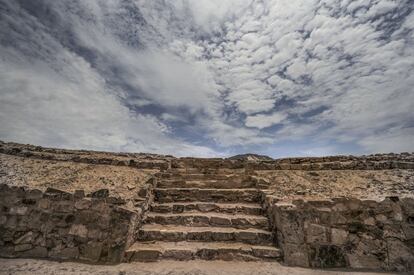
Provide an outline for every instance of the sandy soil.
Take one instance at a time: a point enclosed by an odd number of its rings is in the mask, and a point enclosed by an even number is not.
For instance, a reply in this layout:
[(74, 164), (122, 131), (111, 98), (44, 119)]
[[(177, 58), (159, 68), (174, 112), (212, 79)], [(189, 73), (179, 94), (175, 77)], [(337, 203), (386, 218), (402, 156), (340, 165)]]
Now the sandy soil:
[(333, 170), (311, 171), (289, 170), (265, 171), (257, 171), (256, 173), (259, 177), (267, 180), (270, 184), (269, 188), (275, 196), (286, 199), (303, 198), (312, 199), (339, 197), (341, 196), (374, 199), (381, 199), (387, 196), (413, 196), (414, 192), (414, 170), (407, 170), (394, 169), (390, 170)]
[(120, 196), (126, 199), (130, 198), (135, 194), (137, 189), (144, 184), (147, 177), (156, 172), (155, 170), (146, 170), (123, 166), (103, 165), (87, 164), (68, 161), (55, 161), (26, 158), (8, 155), (0, 154), (0, 184), (5, 183), (10, 185), (27, 186), (44, 190), (48, 187), (56, 188), (62, 190), (72, 192), (78, 189), (83, 189), (87, 193), (100, 189), (105, 188), (109, 189), (111, 195)]
[(394, 273), (385, 273), (346, 271), (330, 270), (319, 270), (291, 267), (285, 267), (278, 263), (262, 262), (244, 262), (204, 261), (177, 262), (171, 261), (165, 261), (154, 263), (139, 263), (121, 264), (113, 266), (97, 265), (90, 265), (78, 263), (67, 262), (61, 263), (42, 260), (18, 259), (0, 259), (0, 274), (5, 274), (9, 275), (13, 274), (26, 275), (43, 274), (41, 275), (57, 274), (61, 275), (74, 274), (127, 275), (125, 274), (148, 275), (176, 275), (180, 274), (209, 275), (223, 274), (246, 275), (256, 274), (273, 275), (283, 275), (287, 274), (294, 275), (315, 275), (319, 274), (326, 275), (335, 275), (362, 274), (366, 275), (383, 274), (396, 274)]

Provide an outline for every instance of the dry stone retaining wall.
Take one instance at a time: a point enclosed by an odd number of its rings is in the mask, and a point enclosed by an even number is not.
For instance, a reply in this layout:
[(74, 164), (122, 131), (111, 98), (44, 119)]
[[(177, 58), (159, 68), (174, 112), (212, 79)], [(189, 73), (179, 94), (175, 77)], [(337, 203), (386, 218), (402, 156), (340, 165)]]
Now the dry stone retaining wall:
[(78, 150), (71, 150), (59, 149), (13, 143), (8, 143), (0, 141), (0, 153), (28, 158), (32, 158), (59, 161), (68, 161), (92, 164), (97, 164), (127, 166), (143, 169), (154, 169), (165, 170), (171, 168), (182, 168), (215, 169), (221, 168), (233, 169), (260, 170), (370, 170), (393, 169), (414, 169), (414, 153), (386, 154), (379, 154), (363, 156), (339, 156), (317, 157), (305, 157), (289, 158), (270, 160), (256, 160), (252, 161), (247, 159), (199, 158), (176, 158), (172, 156), (165, 155), (122, 153), (113, 153)]
[(102, 189), (86, 196), (81, 189), (73, 194), (54, 189), (49, 189), (44, 192), (34, 189), (28, 189), (21, 187), (10, 187), (6, 185), (0, 185), (0, 257), (15, 258), (44, 258), (66, 260), (76, 260), (89, 262), (118, 263), (122, 260), (125, 250), (135, 239), (136, 229), (140, 224), (152, 198), (151, 189), (151, 182), (140, 191), (142, 199), (136, 203), (136, 208), (132, 211), (124, 208), (126, 202), (121, 199), (109, 196), (108, 190)]
[(211, 169), (246, 169), (247, 172), (261, 170), (304, 170), (308, 171), (313, 170), (373, 170), (396, 169), (414, 169), (414, 161), (411, 157), (409, 158), (397, 157), (393, 159), (389, 158), (384, 156), (375, 158), (367, 157), (356, 157), (350, 156), (318, 158), (302, 158), (282, 159), (259, 161), (236, 160), (222, 159), (199, 159), (189, 158), (175, 159), (171, 160), (171, 168), (195, 168), (208, 170)]
[(277, 198), (266, 196), (265, 203), (279, 247), (284, 251), (284, 261), (287, 265), (324, 268), (329, 267), (344, 267), (368, 269), (377, 269), (399, 271), (414, 271), (414, 198), (405, 198), (391, 197), (381, 201), (364, 200), (341, 198), (322, 201), (307, 201), (299, 200), (289, 203), (279, 202)]

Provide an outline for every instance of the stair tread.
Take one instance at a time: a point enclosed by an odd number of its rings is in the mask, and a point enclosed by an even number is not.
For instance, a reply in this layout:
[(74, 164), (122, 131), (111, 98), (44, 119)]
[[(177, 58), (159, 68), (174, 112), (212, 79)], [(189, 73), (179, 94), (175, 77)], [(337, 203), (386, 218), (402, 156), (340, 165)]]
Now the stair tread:
[(261, 204), (256, 203), (238, 202), (239, 203), (223, 202), (220, 203), (216, 202), (204, 202), (200, 201), (186, 202), (175, 201), (177, 202), (154, 202), (151, 206), (151, 211), (154, 213), (183, 213), (192, 212), (196, 211), (200, 213), (214, 213), (237, 214), (241, 214), (259, 216), (264, 216), (264, 210)]
[(144, 250), (159, 250), (161, 251), (173, 249), (192, 250), (196, 250), (205, 248), (212, 249), (240, 249), (244, 250), (255, 249), (259, 249), (276, 251), (280, 251), (277, 247), (271, 246), (258, 245), (254, 245), (238, 242), (191, 242), (185, 241), (175, 242), (154, 241), (150, 242), (135, 242), (132, 246), (127, 249), (127, 252), (131, 251)]
[(264, 220), (268, 220), (268, 218), (264, 216), (256, 215), (235, 214), (218, 213), (214, 212), (208, 212), (192, 211), (188, 211), (190, 212), (176, 213), (162, 213), (152, 212), (148, 213), (148, 216), (152, 216), (153, 217), (158, 216), (169, 217), (190, 216), (199, 216), (212, 217), (216, 217), (232, 219), (242, 218), (247, 219), (253, 219), (257, 220), (259, 219)]
[(195, 227), (189, 226), (171, 225), (149, 224), (144, 224), (140, 230), (143, 231), (152, 231), (175, 232), (218, 232), (227, 233), (242, 232), (246, 232), (266, 234), (272, 234), (270, 231), (261, 229), (251, 228), (245, 229), (241, 229), (230, 227)]
[(256, 188), (206, 188), (190, 187), (186, 187), (182, 188), (178, 187), (179, 188), (155, 188), (155, 190), (164, 191), (172, 190), (177, 191), (182, 191), (186, 190), (191, 191), (195, 190), (210, 191), (226, 192), (233, 191), (233, 192), (238, 191), (244, 192), (246, 191), (257, 192), (260, 190)]
[(156, 202), (153, 203), (154, 206), (164, 206), (185, 205), (204, 204), (209, 204), (216, 205), (220, 207), (224, 207), (228, 208), (233, 207), (235, 208), (240, 207), (262, 208), (261, 204), (255, 203), (236, 203), (238, 202), (232, 203), (212, 202), (195, 201), (191, 202), (183, 202), (177, 201), (179, 202), (168, 202), (164, 203)]
[(169, 178), (167, 179), (163, 179), (159, 181), (162, 182), (182, 182), (184, 181), (188, 183), (197, 182), (225, 182), (229, 180), (230, 179), (192, 179), (174, 178)]

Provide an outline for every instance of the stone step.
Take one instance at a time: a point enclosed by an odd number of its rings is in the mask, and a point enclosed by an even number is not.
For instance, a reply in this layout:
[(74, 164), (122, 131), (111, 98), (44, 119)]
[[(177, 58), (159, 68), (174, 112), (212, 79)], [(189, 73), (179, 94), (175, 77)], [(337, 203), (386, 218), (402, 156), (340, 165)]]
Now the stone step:
[(247, 202), (249, 203), (256, 202), (256, 203), (261, 201), (261, 191), (256, 189), (211, 189), (189, 188), (156, 188), (154, 191), (155, 197), (155, 201), (160, 203), (177, 202), (192, 202), (196, 201), (207, 202)]
[(182, 180), (221, 180), (238, 179), (242, 179), (241, 175), (229, 174), (231, 175), (223, 174), (216, 174), (194, 173), (177, 173), (165, 172), (163, 173), (158, 173), (157, 176), (161, 179)]
[(167, 179), (169, 180), (162, 179), (157, 182), (157, 187), (160, 188), (200, 188), (211, 189), (215, 188), (222, 189), (234, 189), (251, 188), (256, 186), (253, 182), (243, 181), (240, 179), (214, 180), (216, 179), (193, 179), (195, 180), (189, 179), (185, 180), (181, 179)]
[(188, 167), (186, 168), (173, 168), (166, 171), (166, 173), (175, 174), (173, 175), (182, 174), (199, 174), (220, 175), (241, 174), (245, 174), (245, 169), (243, 168), (238, 169), (222, 168), (204, 168), (206, 167), (200, 168), (192, 168)]
[(183, 241), (221, 242), (239, 242), (257, 245), (273, 245), (273, 240), (272, 233), (268, 231), (260, 229), (239, 229), (227, 227), (194, 227), (170, 225), (144, 224), (139, 231), (138, 238), (141, 241), (170, 241), (174, 242)]
[(244, 203), (246, 204), (238, 203), (221, 203), (199, 202), (175, 202), (171, 203), (154, 203), (151, 207), (151, 212), (164, 213), (183, 213), (191, 211), (199, 211), (204, 213), (209, 212), (221, 213), (234, 214), (257, 215), (264, 215), (264, 210), (260, 204), (250, 203)]
[(242, 243), (210, 242), (163, 242), (138, 242), (134, 244), (126, 251), (125, 255), (126, 261), (131, 262), (137, 261), (142, 262), (150, 262), (164, 259), (169, 260), (179, 260), (183, 261), (199, 259), (204, 260), (221, 260), (230, 261), (234, 260), (249, 261), (271, 260), (280, 259), (281, 257), (281, 252), (278, 248), (271, 246), (255, 246)]
[(267, 218), (263, 216), (259, 216), (243, 215), (239, 214), (235, 215), (219, 213), (212, 213), (190, 212), (176, 214), (154, 213), (152, 212), (148, 214), (145, 223), (151, 224), (172, 225), (181, 225), (197, 227), (205, 227), (209, 226), (218, 227), (231, 227), (241, 229), (256, 228), (265, 230), (269, 229), (269, 223)]

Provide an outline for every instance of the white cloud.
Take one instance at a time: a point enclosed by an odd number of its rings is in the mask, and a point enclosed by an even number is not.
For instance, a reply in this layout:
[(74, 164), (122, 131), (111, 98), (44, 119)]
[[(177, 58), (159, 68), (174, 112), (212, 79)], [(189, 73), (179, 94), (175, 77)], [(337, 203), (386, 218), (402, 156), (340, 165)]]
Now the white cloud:
[(400, 152), (407, 151), (411, 152), (410, 150), (414, 145), (413, 136), (414, 138), (414, 127), (403, 128), (399, 127), (394, 127), (384, 131), (381, 135), (371, 135), (366, 137), (359, 141), (359, 144), (363, 146), (369, 152), (377, 152), (382, 153), (393, 152)]
[[(372, 152), (385, 148), (390, 151), (414, 150), (410, 142), (414, 99), (413, 86), (414, 30), (412, 9), (408, 12), (409, 0), (392, 1), (388, 0), (356, 1), (283, 0), (255, 1), (183, 0), (175, 1), (147, 0), (75, 1), (40, 1), (35, 5), (22, 1), (0, 1), (10, 11), (0, 19), (1, 81), (0, 116), (2, 127), (0, 138), (49, 145), (118, 150), (130, 150), (209, 155), (217, 152), (202, 143), (207, 141), (225, 147), (277, 144), (282, 141), (317, 139), (328, 144), (329, 152), (337, 152), (341, 141), (361, 147), (361, 151)], [(170, 129), (172, 123), (201, 134), (203, 140), (197, 141)], [(36, 10), (29, 15), (28, 6)], [(277, 124), (274, 131), (268, 128)]]
[(269, 127), (276, 124), (280, 124), (287, 116), (286, 114), (280, 113), (274, 113), (270, 115), (264, 115), (260, 114), (252, 116), (248, 116), (246, 119), (245, 125), (248, 127), (253, 127), (261, 129)]

